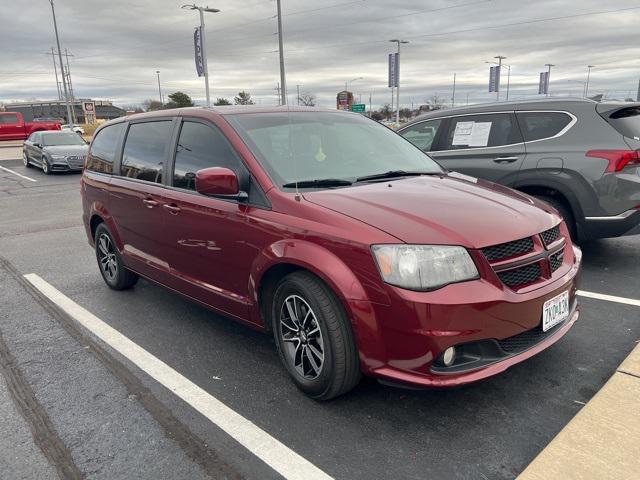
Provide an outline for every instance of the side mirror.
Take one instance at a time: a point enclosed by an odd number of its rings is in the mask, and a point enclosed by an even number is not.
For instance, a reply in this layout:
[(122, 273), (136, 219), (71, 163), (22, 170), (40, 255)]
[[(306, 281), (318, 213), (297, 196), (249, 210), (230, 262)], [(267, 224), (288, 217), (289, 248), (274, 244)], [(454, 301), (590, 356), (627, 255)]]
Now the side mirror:
[(42, 148), (42, 145), (39, 143), (33, 143), (33, 146), (37, 148)]
[(240, 194), (238, 178), (235, 172), (230, 169), (222, 167), (209, 167), (211, 168), (201, 169), (195, 173), (195, 187), (197, 192), (209, 196), (236, 196)]

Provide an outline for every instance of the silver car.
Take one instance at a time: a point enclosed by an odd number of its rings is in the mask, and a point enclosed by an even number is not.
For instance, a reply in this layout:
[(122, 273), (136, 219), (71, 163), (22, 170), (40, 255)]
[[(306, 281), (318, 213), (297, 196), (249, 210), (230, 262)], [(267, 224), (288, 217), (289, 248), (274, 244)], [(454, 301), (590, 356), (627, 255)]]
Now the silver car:
[(82, 171), (88, 150), (88, 143), (77, 134), (69, 130), (57, 131), (51, 131), (41, 131), (32, 133), (23, 145), (23, 162), (26, 167), (37, 166), (41, 168), (46, 175), (54, 172), (71, 171)]
[(551, 204), (563, 215), (574, 238), (584, 240), (640, 233), (640, 103), (599, 103), (584, 99), (545, 99), (539, 100), (477, 105), (427, 113), (402, 127), (399, 133), (434, 158), (445, 168), (505, 185), (539, 198)]

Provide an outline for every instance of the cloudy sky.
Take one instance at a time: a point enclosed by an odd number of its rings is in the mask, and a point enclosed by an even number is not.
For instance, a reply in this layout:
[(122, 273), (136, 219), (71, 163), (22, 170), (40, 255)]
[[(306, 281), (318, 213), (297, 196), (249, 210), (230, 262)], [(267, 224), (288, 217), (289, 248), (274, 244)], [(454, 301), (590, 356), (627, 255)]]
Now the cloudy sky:
[[(640, 75), (640, 1), (634, 0), (413, 0), (282, 0), (286, 72), (290, 102), (295, 102), (297, 88), (317, 95), (320, 105), (335, 105), (335, 94), (352, 78), (351, 90), (367, 102), (371, 92), (374, 106), (390, 101), (390, 90), (387, 85), (387, 55), (396, 47), (387, 40), (398, 37), (410, 41), (402, 50), (401, 105), (417, 105), (436, 94), (451, 101), (454, 72), (457, 79), (456, 104), (491, 101), (496, 97), (487, 91), (489, 61), (498, 54), (509, 57), (505, 62), (512, 65), (510, 98), (536, 97), (539, 72), (552, 62), (551, 95), (582, 95), (588, 64), (596, 65), (591, 74), (590, 94), (602, 93), (611, 98), (636, 97)], [(193, 58), (193, 28), (198, 22), (197, 12), (180, 10), (181, 0), (55, 0), (62, 47), (71, 51), (70, 65), (76, 97), (108, 99), (119, 105), (141, 104), (147, 98), (158, 98), (155, 70), (160, 70), (163, 92), (185, 91), (199, 103), (204, 101), (203, 79), (196, 76)], [(231, 97), (241, 89), (248, 90), (260, 104), (275, 104), (279, 73), (274, 0), (209, 0), (208, 6), (221, 9), (220, 13), (206, 15), (207, 44), (212, 97)], [(56, 98), (52, 58), (45, 54), (55, 43), (49, 0), (0, 0), (0, 101)], [(503, 74), (503, 97), (506, 89), (506, 69)]]

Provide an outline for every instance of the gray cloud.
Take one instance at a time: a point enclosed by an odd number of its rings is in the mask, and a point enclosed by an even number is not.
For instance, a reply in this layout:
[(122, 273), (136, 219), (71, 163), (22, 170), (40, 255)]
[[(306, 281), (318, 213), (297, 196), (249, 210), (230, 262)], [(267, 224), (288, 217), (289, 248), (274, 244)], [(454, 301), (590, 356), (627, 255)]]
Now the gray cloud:
[[(366, 100), (372, 92), (374, 105), (390, 101), (390, 92), (386, 85), (386, 56), (395, 48), (387, 40), (398, 36), (411, 41), (402, 51), (402, 105), (419, 104), (435, 93), (450, 99), (454, 71), (457, 75), (456, 103), (487, 101), (495, 98), (487, 92), (488, 60), (501, 53), (512, 66), (511, 98), (527, 98), (536, 95), (538, 74), (548, 62), (558, 65), (552, 70), (551, 94), (581, 95), (588, 63), (597, 66), (592, 72), (590, 93), (604, 93), (613, 98), (635, 97), (640, 73), (640, 58), (636, 32), (640, 17), (638, 1), (558, 0), (523, 1), (511, 0), (437, 0), (428, 2), (416, 0), (326, 0), (283, 0), (285, 52), (289, 97), (293, 102), (297, 83), (303, 91), (315, 93), (324, 106), (334, 105), (336, 92), (344, 88), (345, 81), (362, 76), (350, 88)], [(198, 23), (197, 13), (179, 9), (181, 2), (170, 0), (57, 0), (56, 8), (62, 44), (76, 56), (70, 61), (76, 96), (110, 99), (119, 104), (132, 104), (157, 97), (156, 70), (160, 70), (165, 94), (181, 89), (202, 103), (204, 95), (203, 81), (194, 72), (192, 42), (193, 27)], [(263, 104), (277, 103), (275, 88), (279, 78), (274, 0), (211, 0), (209, 5), (222, 9), (221, 13), (207, 15), (207, 44), (213, 96), (232, 97), (238, 90), (246, 89)], [(44, 54), (55, 44), (48, 0), (23, 2), (0, 0), (0, 45), (0, 100), (48, 99), (56, 96), (51, 57)]]

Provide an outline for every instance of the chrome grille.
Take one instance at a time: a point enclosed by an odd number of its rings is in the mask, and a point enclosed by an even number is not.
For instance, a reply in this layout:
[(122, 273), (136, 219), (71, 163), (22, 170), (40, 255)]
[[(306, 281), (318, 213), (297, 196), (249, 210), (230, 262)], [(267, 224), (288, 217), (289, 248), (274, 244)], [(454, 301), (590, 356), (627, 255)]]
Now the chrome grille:
[(517, 288), (534, 282), (540, 278), (542, 273), (539, 263), (534, 263), (525, 266), (506, 271), (498, 272), (496, 273), (503, 283), (512, 288)]
[(484, 248), (483, 247), (482, 251), (488, 261), (497, 261), (525, 254), (532, 251), (534, 248), (534, 243), (530, 236), (522, 239)]
[(560, 231), (559, 226), (555, 226), (555, 227), (545, 231), (540, 234), (543, 240), (545, 246), (547, 246), (551, 244), (555, 241), (560, 237)]

